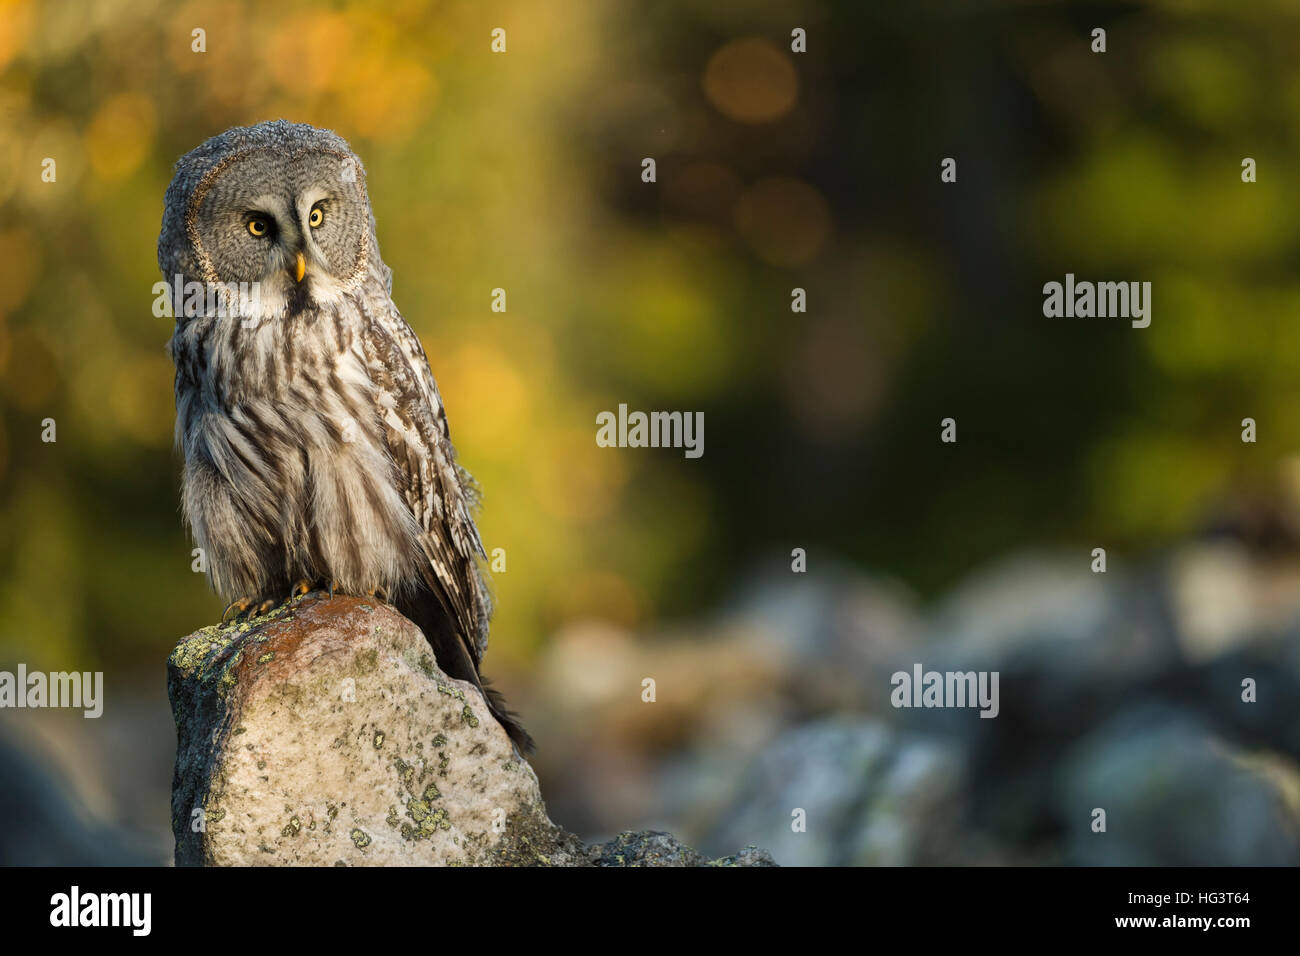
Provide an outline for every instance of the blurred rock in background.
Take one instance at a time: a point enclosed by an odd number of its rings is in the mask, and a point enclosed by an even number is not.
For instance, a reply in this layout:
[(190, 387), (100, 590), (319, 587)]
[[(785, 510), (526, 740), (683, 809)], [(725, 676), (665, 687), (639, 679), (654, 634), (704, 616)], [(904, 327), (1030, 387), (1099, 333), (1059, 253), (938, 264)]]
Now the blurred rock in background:
[(114, 826), (96, 821), (68, 785), (47, 763), (6, 736), (0, 739), (0, 866), (131, 866), (161, 863), (149, 841)]
[[(541, 697), (567, 697), (578, 709), (549, 714), (538, 763), (555, 817), (582, 833), (610, 828), (620, 806), (642, 808), (635, 824), (671, 827), (708, 853), (755, 842), (785, 865), (934, 864), (1226, 865), (1300, 864), (1300, 569), (1237, 543), (1192, 544), (1150, 565), (1091, 573), (1088, 555), (1020, 554), (974, 574), (924, 615), (899, 587), (839, 571), (813, 578), (775, 570), (757, 576), (733, 605), (708, 622), (641, 637), (605, 626), (560, 634), (544, 657)], [(972, 709), (895, 709), (889, 704), (890, 674), (919, 663), (927, 670), (999, 671), (1000, 714), (984, 720)], [(1194, 586), (1208, 563), (1234, 570), (1212, 576), (1214, 587)], [(1092, 832), (1093, 808), (1106, 809), (1107, 832)], [(640, 699), (644, 677), (656, 680), (656, 702)], [(1244, 678), (1257, 682), (1257, 703), (1242, 701)], [(791, 829), (796, 808), (806, 814), (806, 833)]]

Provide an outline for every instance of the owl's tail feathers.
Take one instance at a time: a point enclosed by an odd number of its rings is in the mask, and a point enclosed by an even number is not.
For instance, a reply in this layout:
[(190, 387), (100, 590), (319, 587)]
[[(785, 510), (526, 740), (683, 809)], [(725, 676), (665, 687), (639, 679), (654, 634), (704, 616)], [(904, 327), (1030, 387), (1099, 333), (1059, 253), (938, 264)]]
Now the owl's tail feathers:
[(504, 696), (490, 684), (489, 680), (480, 676), (478, 682), (489, 708), (493, 715), (506, 731), (508, 735), (523, 755), (527, 756), (536, 752), (536, 743), (524, 727), (518, 714), (508, 708)]
[(421, 629), (430, 645), (438, 665), (450, 677), (471, 682), (481, 691), (491, 714), (502, 726), (518, 749), (526, 756), (535, 752), (536, 744), (524, 728), (517, 714), (508, 709), (504, 697), (479, 674), (477, 665), (466, 641), (439, 606), (430, 597), (424, 600), (398, 603), (397, 608)]

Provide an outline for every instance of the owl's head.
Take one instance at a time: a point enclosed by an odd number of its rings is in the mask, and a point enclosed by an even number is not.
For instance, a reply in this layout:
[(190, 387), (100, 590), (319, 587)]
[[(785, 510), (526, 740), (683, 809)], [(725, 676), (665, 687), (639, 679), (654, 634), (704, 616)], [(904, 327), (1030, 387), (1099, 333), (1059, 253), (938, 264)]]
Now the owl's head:
[(167, 193), (158, 250), (159, 266), (169, 283), (177, 273), (187, 282), (257, 285), (262, 314), (269, 316), (295, 311), (305, 302), (324, 302), (356, 287), (362, 280), (372, 255), (378, 257), (363, 165), (343, 139), (329, 131), (281, 120), (248, 127), (236, 127), (212, 138), (181, 158)]

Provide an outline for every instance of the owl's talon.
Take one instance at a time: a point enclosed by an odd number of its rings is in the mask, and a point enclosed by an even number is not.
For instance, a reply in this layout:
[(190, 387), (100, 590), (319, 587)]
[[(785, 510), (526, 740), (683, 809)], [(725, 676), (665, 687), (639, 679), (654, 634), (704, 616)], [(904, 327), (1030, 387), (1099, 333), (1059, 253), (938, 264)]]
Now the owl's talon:
[(289, 597), (289, 602), (295, 602), (313, 591), (312, 582), (306, 579), (301, 579), (292, 586)]
[(238, 620), (246, 614), (252, 605), (251, 600), (241, 598), (233, 601), (228, 605), (223, 613), (221, 623), (224, 625)]
[(259, 617), (267, 614), (279, 605), (274, 599), (268, 599), (259, 604), (254, 612), (250, 616), (255, 617)]
[(377, 586), (368, 590), (367, 595), (374, 599), (384, 603), (388, 603), (388, 598), (385, 589)]

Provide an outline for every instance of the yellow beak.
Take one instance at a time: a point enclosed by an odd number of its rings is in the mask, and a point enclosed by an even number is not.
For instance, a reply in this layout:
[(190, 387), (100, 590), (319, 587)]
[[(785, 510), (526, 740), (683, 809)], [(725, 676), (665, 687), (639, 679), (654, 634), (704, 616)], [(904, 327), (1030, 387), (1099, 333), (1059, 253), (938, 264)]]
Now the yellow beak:
[(305, 274), (306, 270), (305, 258), (301, 252), (297, 253), (295, 272), (295, 282), (301, 282)]

